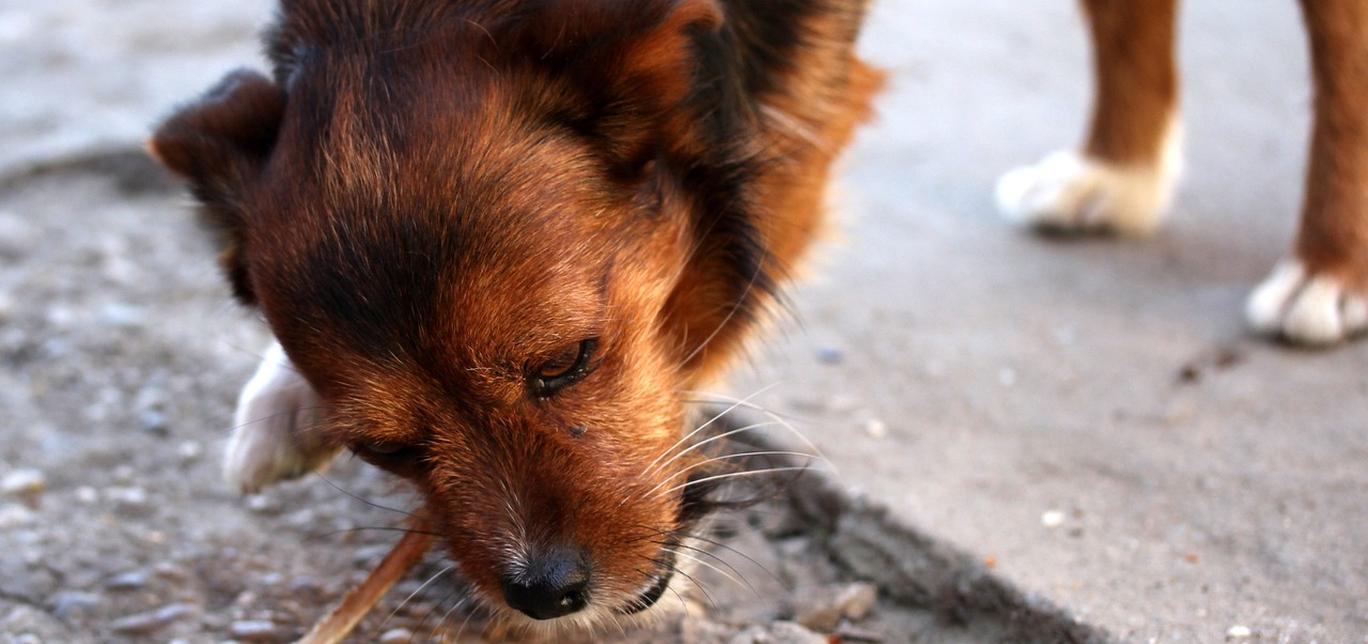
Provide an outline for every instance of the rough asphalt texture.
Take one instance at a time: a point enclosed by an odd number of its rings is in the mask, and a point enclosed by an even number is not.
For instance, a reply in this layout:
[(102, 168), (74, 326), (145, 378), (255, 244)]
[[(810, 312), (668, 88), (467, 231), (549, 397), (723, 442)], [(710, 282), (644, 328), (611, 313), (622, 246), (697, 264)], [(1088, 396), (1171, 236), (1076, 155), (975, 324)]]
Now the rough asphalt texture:
[[(1128, 641), (1216, 641), (1245, 633), (1265, 641), (1363, 642), (1368, 627), (1368, 345), (1315, 354), (1273, 346), (1245, 335), (1238, 318), (1242, 297), (1288, 247), (1300, 194), (1309, 98), (1303, 38), (1293, 2), (1189, 3), (1182, 32), (1189, 170), (1170, 224), (1151, 242), (1047, 241), (1008, 228), (995, 217), (990, 190), (997, 173), (1077, 140), (1087, 95), (1085, 42), (1071, 3), (883, 1), (864, 39), (869, 57), (894, 72), (879, 121), (862, 136), (846, 172), (841, 231), (793, 299), (799, 324), (786, 323), (730, 390), (739, 395), (778, 381), (764, 404), (798, 416), (840, 471), (842, 483), (890, 506), (891, 515), (866, 543), (908, 530), (937, 538), (910, 552), (935, 552), (944, 538), (982, 562), (984, 579), (1009, 581)], [(268, 1), (169, 3), (146, 0), (0, 0), (0, 302), (0, 478), (22, 491), (26, 468), (43, 473), (45, 491), (0, 497), (0, 639), (110, 637), (281, 639), (295, 635), (377, 556), (394, 535), (348, 528), (395, 524), (395, 515), (363, 505), (316, 479), (242, 501), (217, 482), (217, 456), (233, 397), (263, 339), (259, 326), (230, 303), (180, 197), (152, 189), (140, 173), (108, 174), (100, 150), (132, 149), (155, 118), (237, 65), (260, 65), (253, 34), (271, 10)], [(808, 576), (767, 602), (738, 591), (682, 638), (707, 641), (699, 629), (745, 620), (791, 619), (803, 589), (872, 578), (885, 590), (872, 622), (889, 640), (968, 641), (1023, 635), (989, 625), (976, 629), (968, 593), (898, 592), (936, 568), (909, 564), (920, 576), (876, 579), (858, 543), (809, 526), (787, 547), (761, 529), (733, 530), (748, 555), (780, 552)], [(403, 494), (366, 468), (344, 463), (329, 478), (350, 492), (402, 505)], [(385, 627), (410, 628), (444, 597), (429, 592)], [(1043, 618), (1037, 641), (1060, 637), (1051, 608), (1002, 591)], [(935, 587), (973, 586), (963, 578), (949, 578)], [(50, 162), (63, 171), (33, 176)]]

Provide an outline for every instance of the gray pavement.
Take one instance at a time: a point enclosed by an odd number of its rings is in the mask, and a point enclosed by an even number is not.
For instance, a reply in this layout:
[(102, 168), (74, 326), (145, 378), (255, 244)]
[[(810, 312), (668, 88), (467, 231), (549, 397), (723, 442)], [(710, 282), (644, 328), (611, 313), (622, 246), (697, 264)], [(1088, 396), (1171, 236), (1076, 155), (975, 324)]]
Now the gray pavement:
[[(1284, 251), (1293, 230), (1300, 189), (1309, 102), (1304, 40), (1292, 0), (1189, 3), (1182, 32), (1188, 169), (1170, 224), (1149, 242), (1044, 240), (1003, 225), (994, 212), (990, 190), (998, 173), (1079, 139), (1087, 96), (1085, 39), (1071, 2), (885, 0), (877, 6), (864, 42), (869, 58), (894, 73), (877, 122), (861, 135), (845, 172), (839, 229), (794, 295), (794, 311), (727, 390), (739, 396), (776, 381), (764, 404), (806, 419), (802, 426), (833, 460), (845, 484), (891, 506), (895, 518), (974, 553), (998, 574), (1128, 641), (1221, 641), (1238, 625), (1263, 641), (1368, 642), (1368, 345), (1314, 353), (1280, 348), (1247, 336), (1240, 324), (1241, 299)], [(146, 0), (0, 0), (0, 174), (11, 176), (41, 161), (136, 146), (152, 120), (235, 66), (258, 63), (253, 33), (271, 9), (268, 1), (169, 3)], [(233, 347), (198, 348), (172, 366), (181, 371), (219, 359), (228, 373), (186, 385), (222, 416), (232, 395), (226, 382), (246, 372), (258, 333), (204, 303), (224, 297), (204, 290), (212, 277), (206, 257), (186, 292), (201, 308), (162, 306), (144, 286), (128, 287), (149, 310), (186, 315), (154, 344), (162, 358), (206, 328), (230, 334)], [(58, 304), (17, 299), (22, 287), (0, 292), (0, 321), (27, 319), (26, 307), (47, 306), (42, 323), (59, 329), (86, 323)], [(130, 206), (102, 207), (134, 229), (133, 245), (173, 213), (149, 213), (166, 203), (133, 200)], [(71, 463), (64, 448), (36, 433), (0, 451), (0, 471), (23, 464), (26, 444), (53, 451), (53, 463)], [(0, 230), (4, 253), (25, 253), (35, 234), (12, 216)], [(202, 529), (250, 544), (261, 538), (238, 510), (233, 524)], [(18, 388), (34, 384), (16, 375), (8, 401), (38, 419), (49, 411)], [(80, 261), (115, 263), (126, 250), (85, 239)], [(60, 499), (81, 497), (82, 472), (59, 472), (50, 477)], [(201, 503), (230, 503), (224, 492), (203, 481), (187, 493)], [(108, 464), (121, 447), (115, 436), (90, 434)], [(294, 537), (279, 549), (290, 556), (317, 551)], [(189, 418), (207, 418), (189, 399), (174, 401)], [(287, 488), (275, 504), (321, 494)], [(106, 326), (90, 342), (111, 343), (121, 332)], [(204, 254), (200, 245), (177, 240), (186, 256)], [(45, 200), (30, 193), (14, 207), (37, 207)], [(112, 549), (118, 561), (138, 559), (126, 546)], [(289, 535), (289, 520), (260, 520)], [(138, 371), (117, 376), (137, 391)], [(201, 462), (194, 476), (212, 477), (212, 463)]]
[(1368, 345), (1312, 353), (1273, 346), (1248, 336), (1240, 324), (1243, 297), (1288, 247), (1300, 198), (1309, 101), (1304, 38), (1294, 2), (1188, 3), (1181, 32), (1188, 170), (1169, 224), (1150, 242), (1047, 240), (1009, 228), (996, 217), (990, 193), (997, 174), (1080, 139), (1089, 81), (1084, 33), (1071, 3), (980, 2), (883, 2), (865, 34), (868, 57), (894, 71), (878, 123), (863, 134), (847, 172), (842, 233), (794, 299), (799, 325), (786, 325), (787, 339), (771, 342), (733, 387), (740, 394), (777, 381), (765, 404), (808, 418), (809, 432), (841, 469), (846, 482), (892, 504), (899, 516), (991, 560), (1000, 573), (1132, 641), (1219, 641), (1239, 625), (1267, 641), (1368, 642)]

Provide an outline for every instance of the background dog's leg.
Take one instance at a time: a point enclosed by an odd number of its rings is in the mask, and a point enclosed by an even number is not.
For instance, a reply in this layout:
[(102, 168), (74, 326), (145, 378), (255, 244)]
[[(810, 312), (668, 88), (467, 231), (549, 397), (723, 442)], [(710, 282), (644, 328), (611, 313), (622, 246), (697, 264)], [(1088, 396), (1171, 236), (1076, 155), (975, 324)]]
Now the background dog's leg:
[(1316, 94), (1314, 124), (1300, 231), (1290, 259), (1284, 260), (1250, 297), (1247, 311), (1251, 324), (1260, 331), (1277, 334), (1303, 344), (1331, 344), (1368, 327), (1368, 4), (1360, 0), (1303, 0), (1302, 5), (1309, 32)]
[(1177, 0), (1083, 0), (1082, 5), (1090, 26), (1094, 57), (1095, 91), (1092, 120), (1084, 149), (1055, 152), (1034, 165), (1015, 169), (1000, 178), (997, 191), (1000, 206), (1009, 218), (1029, 225), (1056, 230), (1108, 230), (1131, 235), (1149, 234), (1157, 227), (1167, 207), (1179, 169), (1180, 141), (1177, 102), (1177, 74), (1174, 57)]

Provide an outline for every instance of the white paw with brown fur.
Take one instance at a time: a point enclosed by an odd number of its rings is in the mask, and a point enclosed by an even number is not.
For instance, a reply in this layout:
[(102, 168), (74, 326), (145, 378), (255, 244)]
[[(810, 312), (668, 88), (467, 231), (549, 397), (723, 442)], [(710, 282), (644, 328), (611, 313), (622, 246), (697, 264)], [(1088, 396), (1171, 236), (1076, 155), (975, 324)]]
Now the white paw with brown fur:
[(272, 484), (300, 477), (323, 467), (339, 449), (326, 443), (319, 432), (314, 431), (321, 416), (321, 401), (310, 385), (294, 368), (278, 343), (273, 342), (252, 377), (241, 391), (234, 416), (234, 429), (225, 452), (224, 473), (226, 480), (245, 493), (252, 493)]
[(1004, 216), (1011, 220), (1034, 228), (1070, 232), (1113, 232), (1129, 236), (1149, 235), (1159, 226), (1170, 202), (1176, 175), (1175, 163), (1167, 162), (1155, 166), (1143, 165), (1122, 166), (1095, 159), (1074, 151), (1058, 151), (1047, 156), (1036, 164), (1012, 169), (999, 179), (996, 189), (997, 202)]
[(1329, 274), (1308, 271), (1300, 260), (1285, 260), (1255, 289), (1248, 299), (1246, 313), (1249, 323), (1258, 332), (1282, 337), (1298, 344), (1324, 346), (1337, 343), (1368, 329), (1368, 297), (1346, 287), (1342, 280)]

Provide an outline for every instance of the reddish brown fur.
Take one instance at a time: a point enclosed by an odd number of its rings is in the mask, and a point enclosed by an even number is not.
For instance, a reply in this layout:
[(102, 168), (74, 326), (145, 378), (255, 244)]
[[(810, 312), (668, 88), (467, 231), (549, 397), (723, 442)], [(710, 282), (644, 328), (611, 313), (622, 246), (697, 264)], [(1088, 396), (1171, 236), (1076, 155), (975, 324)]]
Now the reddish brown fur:
[(1302, 5), (1310, 37), (1315, 88), (1315, 115), (1301, 228), (1296, 243), (1296, 253), (1312, 272), (1325, 272), (1344, 281), (1348, 287), (1368, 294), (1368, 5), (1357, 0), (1302, 0)]
[[(758, 9), (740, 1), (662, 0), (628, 3), (582, 0), (387, 4), (288, 0), (269, 42), (277, 66), (275, 81), (241, 72), (206, 99), (179, 112), (158, 130), (150, 148), (167, 166), (191, 180), (212, 223), (226, 231), (225, 267), (241, 300), (259, 305), (291, 359), (329, 405), (329, 437), (416, 484), (463, 570), (490, 605), (499, 606), (500, 580), (526, 549), (570, 543), (590, 554), (600, 608), (622, 607), (661, 566), (661, 540), (687, 523), (690, 509), (679, 493), (647, 494), (683, 483), (690, 458), (651, 468), (680, 439), (688, 417), (683, 395), (725, 367), (770, 299), (775, 278), (799, 261), (819, 227), (830, 165), (864, 115), (879, 81), (852, 53), (863, 1), (783, 0)], [(593, 371), (554, 396), (529, 395), (530, 372), (588, 338), (598, 338)]]
[(1084, 152), (1090, 156), (1120, 165), (1158, 164), (1165, 137), (1176, 113), (1178, 90), (1174, 54), (1177, 0), (1083, 0), (1082, 4), (1089, 23), (1093, 49), (1096, 97)]
[[(1368, 295), (1368, 4), (1358, 0), (1300, 0), (1309, 35), (1315, 91), (1315, 113), (1301, 224), (1293, 252), (1310, 273), (1336, 278), (1349, 289)], [(1093, 158), (1118, 164), (1157, 165), (1178, 104), (1174, 47), (1177, 0), (1130, 1), (1108, 0), (1081, 0), (1092, 32), (1096, 96), (1085, 151)]]

